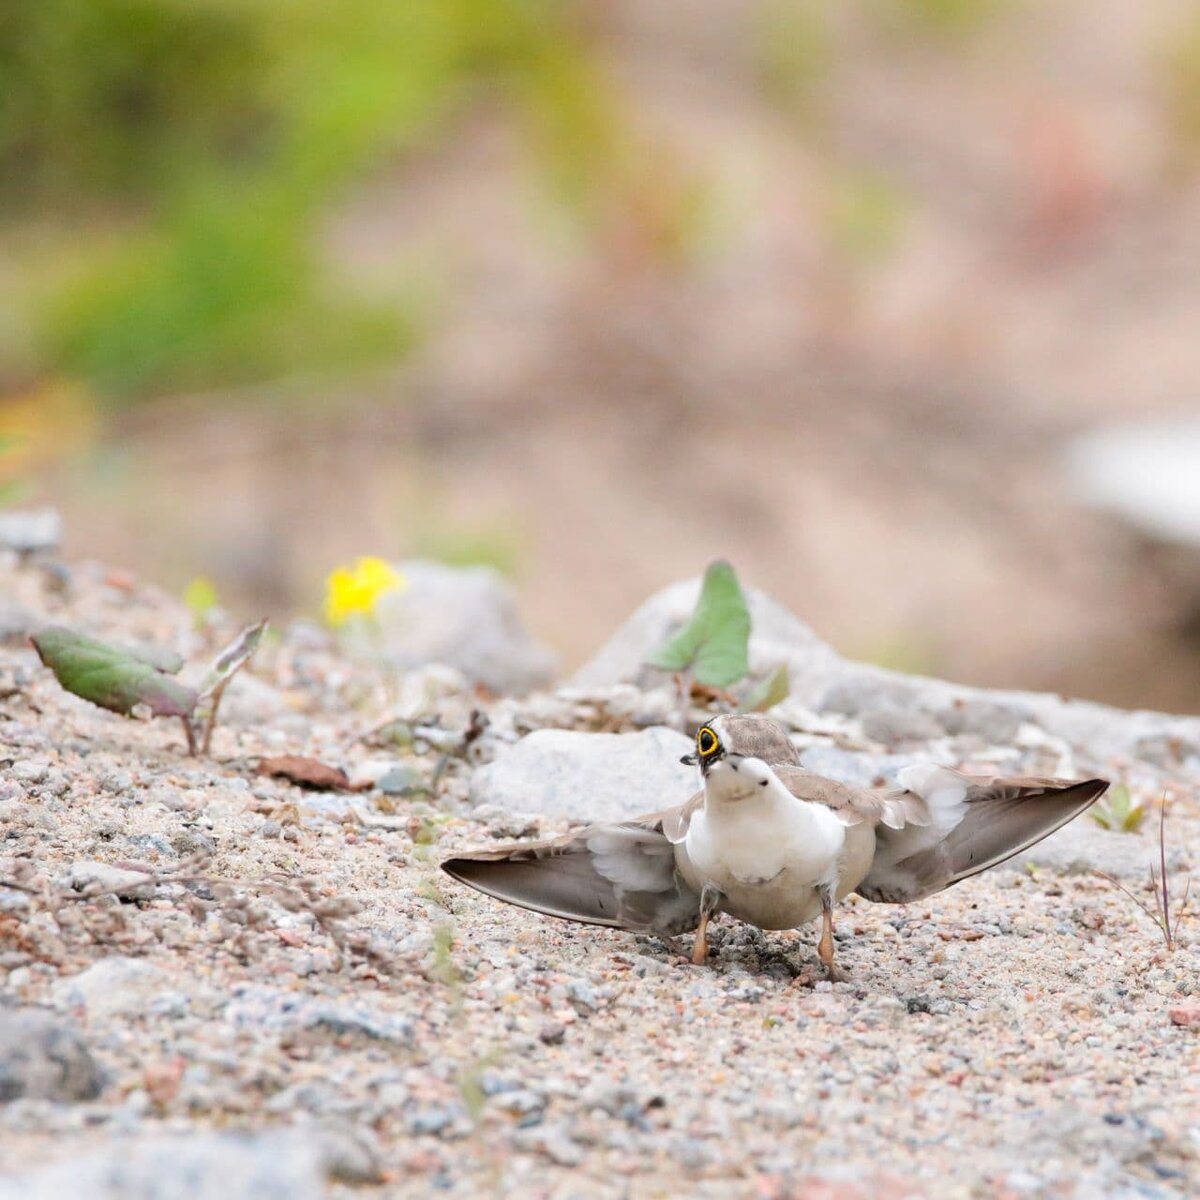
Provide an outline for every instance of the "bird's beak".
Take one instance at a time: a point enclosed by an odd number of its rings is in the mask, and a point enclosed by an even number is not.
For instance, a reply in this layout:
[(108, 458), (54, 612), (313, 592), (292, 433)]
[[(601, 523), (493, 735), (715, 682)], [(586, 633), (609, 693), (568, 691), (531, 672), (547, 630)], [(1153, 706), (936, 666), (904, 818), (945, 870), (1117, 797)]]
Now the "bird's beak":
[(680, 763), (684, 765), (693, 766), (697, 765), (698, 761), (698, 756), (694, 752), (685, 755), (680, 758)]

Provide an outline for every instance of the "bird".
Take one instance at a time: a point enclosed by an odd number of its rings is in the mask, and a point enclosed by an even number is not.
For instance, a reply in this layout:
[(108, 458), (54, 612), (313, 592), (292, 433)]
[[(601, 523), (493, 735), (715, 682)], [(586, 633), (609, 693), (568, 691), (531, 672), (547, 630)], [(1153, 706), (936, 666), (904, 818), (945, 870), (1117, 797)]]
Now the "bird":
[(971, 776), (935, 763), (918, 762), (898, 770), (894, 788), (857, 787), (806, 770), (783, 725), (759, 714), (723, 714), (699, 727), (692, 752), (680, 761), (699, 767), (703, 788), (682, 805), (623, 821), (592, 824), (556, 840), (519, 843), (461, 854), (440, 864), (450, 877), (496, 899), (557, 918), (671, 938), (694, 930), (692, 964), (708, 962), (708, 923), (720, 912), (765, 930), (795, 929), (821, 917), (817, 955), (829, 979), (845, 979), (833, 943), (833, 906), (852, 891), (873, 902), (903, 903), (928, 897), (1005, 860), (1041, 840), (1086, 810), (1110, 786), (1106, 780)]

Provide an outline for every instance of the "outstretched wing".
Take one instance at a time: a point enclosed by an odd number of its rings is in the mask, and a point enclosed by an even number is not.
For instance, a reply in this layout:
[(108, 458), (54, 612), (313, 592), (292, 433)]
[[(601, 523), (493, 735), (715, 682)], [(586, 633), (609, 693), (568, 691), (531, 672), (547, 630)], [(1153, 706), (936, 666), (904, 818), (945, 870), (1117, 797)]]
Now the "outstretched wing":
[(558, 918), (637, 931), (673, 934), (695, 929), (699, 918), (699, 897), (676, 872), (675, 847), (663, 830), (664, 823), (678, 825), (680, 809), (625, 822), (593, 825), (565, 838), (539, 843), (520, 843), (463, 855), (442, 862), (442, 868), (454, 878), (496, 899)]
[(932, 764), (918, 764), (898, 772), (899, 790), (881, 794), (911, 808), (924, 806), (924, 819), (905, 822), (898, 827), (882, 822), (877, 828), (877, 848), (872, 868), (857, 890), (868, 900), (899, 903), (922, 898), (1002, 862), (1041, 840), (1086, 810), (1108, 787), (1107, 781), (1096, 779), (1077, 781), (1029, 778), (975, 778)]

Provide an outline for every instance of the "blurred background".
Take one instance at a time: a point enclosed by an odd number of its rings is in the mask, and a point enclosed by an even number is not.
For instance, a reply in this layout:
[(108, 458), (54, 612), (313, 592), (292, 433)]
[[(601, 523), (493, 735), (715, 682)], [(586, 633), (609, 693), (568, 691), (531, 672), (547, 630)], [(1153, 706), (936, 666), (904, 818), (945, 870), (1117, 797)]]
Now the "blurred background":
[(207, 575), (227, 605), (250, 614), (316, 613), (329, 567), (359, 553), (490, 563), (511, 577), (530, 628), (574, 666), (653, 590), (723, 554), (848, 655), (973, 683), (1046, 688), (1133, 705), (1200, 711), (1200, 434), (1200, 5), (1174, 0), (559, 0), (8, 0), (0, 9), (0, 465), (6, 505), (53, 505), (65, 517), (66, 553), (124, 565), (177, 591)]

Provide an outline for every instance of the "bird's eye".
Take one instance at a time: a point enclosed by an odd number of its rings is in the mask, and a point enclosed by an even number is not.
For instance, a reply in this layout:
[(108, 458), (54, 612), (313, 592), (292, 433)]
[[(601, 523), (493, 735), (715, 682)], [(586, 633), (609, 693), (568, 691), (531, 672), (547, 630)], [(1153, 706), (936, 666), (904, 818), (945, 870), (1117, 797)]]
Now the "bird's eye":
[(709, 757), (717, 751), (719, 744), (718, 738), (710, 727), (703, 727), (697, 733), (697, 749), (701, 757)]

